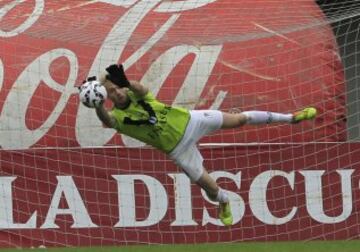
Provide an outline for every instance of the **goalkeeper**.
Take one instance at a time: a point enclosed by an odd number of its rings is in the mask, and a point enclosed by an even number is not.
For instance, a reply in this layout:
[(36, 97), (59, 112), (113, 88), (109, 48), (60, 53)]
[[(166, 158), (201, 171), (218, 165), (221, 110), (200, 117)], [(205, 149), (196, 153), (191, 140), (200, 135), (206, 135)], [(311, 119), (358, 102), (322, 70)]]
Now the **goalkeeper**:
[(112, 65), (106, 68), (107, 74), (100, 78), (100, 83), (105, 86), (108, 96), (114, 105), (110, 111), (106, 110), (102, 103), (96, 107), (96, 113), (100, 120), (108, 127), (116, 129), (119, 133), (124, 134), (139, 140), (154, 147), (167, 154), (187, 175), (193, 181), (205, 190), (210, 199), (219, 203), (219, 218), (226, 227), (232, 225), (233, 220), (228, 196), (226, 192), (218, 186), (214, 179), (210, 177), (203, 165), (203, 158), (196, 145), (202, 137), (216, 130), (233, 128), (248, 124), (289, 123), (297, 123), (304, 120), (313, 119), (316, 115), (316, 109), (311, 107), (295, 113), (285, 114), (263, 111), (248, 111), (235, 114), (227, 113), (216, 110), (188, 110), (183, 108), (168, 106), (156, 100), (149, 90), (138, 82), (129, 82), (124, 72), (122, 65)]

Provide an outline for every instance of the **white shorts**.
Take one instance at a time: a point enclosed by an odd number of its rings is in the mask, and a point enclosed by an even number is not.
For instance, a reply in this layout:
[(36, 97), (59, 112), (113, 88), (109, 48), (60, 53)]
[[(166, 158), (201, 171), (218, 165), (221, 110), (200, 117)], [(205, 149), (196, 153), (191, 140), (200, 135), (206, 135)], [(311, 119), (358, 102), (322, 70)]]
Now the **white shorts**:
[(204, 170), (203, 165), (203, 158), (196, 145), (197, 142), (204, 136), (216, 130), (221, 128), (223, 121), (223, 115), (221, 111), (215, 110), (191, 110), (190, 113), (190, 119), (186, 129), (183, 137), (176, 147), (169, 155), (170, 159), (172, 159), (175, 163), (177, 165), (182, 168), (192, 181), (197, 181), (201, 176)]

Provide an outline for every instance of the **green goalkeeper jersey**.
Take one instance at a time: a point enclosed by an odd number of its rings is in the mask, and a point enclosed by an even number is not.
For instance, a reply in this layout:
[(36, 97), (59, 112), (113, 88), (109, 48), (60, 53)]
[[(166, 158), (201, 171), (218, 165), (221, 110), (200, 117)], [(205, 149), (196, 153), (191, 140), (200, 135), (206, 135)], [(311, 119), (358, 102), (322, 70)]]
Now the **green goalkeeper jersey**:
[(130, 99), (130, 104), (124, 109), (118, 109), (114, 107), (111, 112), (116, 120), (116, 124), (114, 128), (120, 133), (127, 135), (141, 141), (165, 152), (170, 153), (176, 146), (182, 138), (191, 115), (187, 109), (168, 106), (155, 99), (153, 95), (149, 92), (143, 97), (137, 97), (132, 91), (128, 91), (128, 96)]

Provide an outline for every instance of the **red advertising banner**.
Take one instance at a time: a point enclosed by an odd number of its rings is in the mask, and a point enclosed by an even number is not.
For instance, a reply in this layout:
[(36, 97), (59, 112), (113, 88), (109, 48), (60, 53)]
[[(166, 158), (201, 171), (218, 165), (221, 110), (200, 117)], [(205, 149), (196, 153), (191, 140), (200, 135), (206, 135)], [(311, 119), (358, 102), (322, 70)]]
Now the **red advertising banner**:
[(117, 135), (113, 130), (104, 130), (94, 111), (79, 105), (77, 86), (88, 76), (97, 75), (111, 63), (122, 62), (130, 79), (140, 80), (163, 102), (192, 109), (251, 110), (269, 110), (281, 112), (292, 112), (311, 105), (318, 108), (319, 114), (316, 124), (306, 123), (299, 126), (275, 126), (241, 130), (204, 139), (204, 142), (275, 142), (342, 141), (346, 140), (344, 72), (332, 31), (319, 7), (312, 0), (294, 1), (227, 1), (223, 0), (181, 1), (142, 0), (54, 1), (15, 1), (5, 0), (0, 3), (0, 124), (0, 146), (4, 149), (25, 149), (35, 147), (76, 147), (112, 145), (131, 147), (136, 145), (126, 137)]
[[(359, 144), (341, 143), (346, 140), (346, 113), (344, 75), (335, 40), (322, 12), (313, 0), (293, 1), (237, 1), (215, 0), (189, 1), (134, 0), (60, 1), (21, 1), (3, 0), (0, 6), (0, 247), (87, 246), (148, 243), (188, 243), (263, 240), (347, 239), (359, 237)], [(218, 109), (223, 111), (268, 110), (287, 113), (311, 105), (318, 109), (319, 115), (315, 121), (294, 125), (258, 126), (219, 132), (203, 139), (202, 143), (275, 143), (260, 145), (202, 148), (207, 169), (229, 193), (235, 225), (225, 229), (217, 218), (217, 207), (164, 155), (151, 149), (130, 147), (144, 146), (103, 126), (93, 111), (79, 104), (77, 86), (88, 76), (97, 75), (114, 62), (122, 62), (130, 79), (139, 80), (151, 90), (160, 101), (190, 109)], [(324, 142), (306, 145), (302, 142)]]
[(328, 240), (357, 238), (360, 233), (359, 224), (360, 193), (359, 189), (360, 169), (360, 144), (319, 144), (271, 145), (207, 148), (201, 148), (205, 158), (205, 166), (222, 187), (228, 190), (235, 223), (231, 228), (224, 228), (217, 218), (217, 208), (198, 187), (190, 183), (189, 179), (158, 151), (147, 149), (140, 150), (119, 148), (96, 149), (1, 151), (0, 196), (0, 246), (89, 246), (146, 243), (185, 243), (218, 242), (253, 240), (259, 241), (324, 239)]

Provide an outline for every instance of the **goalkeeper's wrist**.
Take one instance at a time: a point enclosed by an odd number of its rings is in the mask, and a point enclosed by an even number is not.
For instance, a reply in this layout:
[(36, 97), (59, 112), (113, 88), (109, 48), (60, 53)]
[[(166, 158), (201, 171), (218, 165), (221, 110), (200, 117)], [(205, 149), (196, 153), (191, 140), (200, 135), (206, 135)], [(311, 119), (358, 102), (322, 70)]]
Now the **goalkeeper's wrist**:
[(131, 86), (131, 84), (127, 79), (123, 81), (122, 86), (125, 87), (130, 88)]
[(93, 107), (97, 110), (101, 110), (104, 109), (104, 105), (103, 107), (104, 103), (105, 102), (102, 102), (98, 104)]

